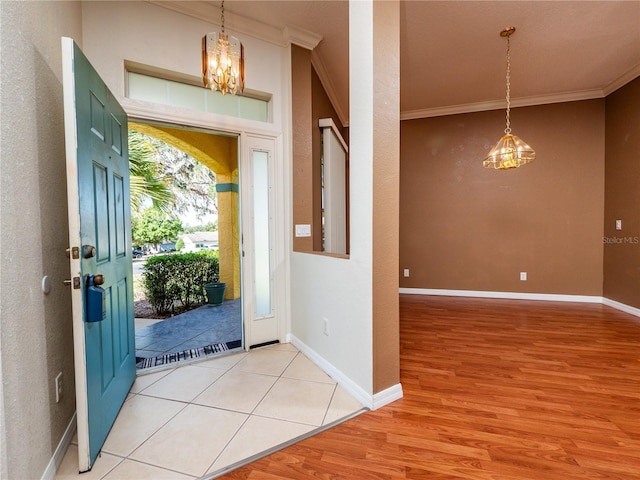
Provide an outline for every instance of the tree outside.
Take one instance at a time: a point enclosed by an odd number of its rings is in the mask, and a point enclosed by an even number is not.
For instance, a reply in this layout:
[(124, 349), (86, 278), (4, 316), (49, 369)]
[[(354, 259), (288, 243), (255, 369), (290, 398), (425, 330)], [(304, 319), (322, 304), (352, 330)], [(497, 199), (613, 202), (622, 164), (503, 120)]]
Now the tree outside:
[(129, 130), (129, 162), (130, 184), (130, 199), (132, 215), (136, 216), (143, 212), (145, 203), (151, 202), (152, 207), (162, 211), (169, 211), (175, 202), (175, 195), (172, 190), (156, 159), (159, 151), (148, 136)]
[(134, 243), (142, 245), (149, 244), (154, 245), (157, 252), (160, 244), (169, 241), (176, 241), (178, 237), (183, 230), (182, 222), (177, 218), (168, 215), (155, 208), (149, 208), (142, 213), (142, 215), (132, 220), (132, 235)]
[(132, 207), (132, 214), (140, 214), (150, 205), (163, 212), (179, 215), (183, 215), (190, 211), (200, 218), (217, 213), (215, 184), (216, 180), (215, 174), (207, 167), (186, 153), (162, 141), (138, 132), (129, 131), (130, 151), (130, 163)]
[[(135, 131), (129, 131), (130, 188), (132, 219), (132, 236), (134, 245), (152, 245), (157, 252), (162, 244), (176, 242), (176, 251), (181, 240), (179, 236), (183, 233), (192, 233), (198, 231), (217, 231), (216, 221), (196, 226), (184, 226), (182, 219), (189, 212), (195, 215), (196, 219), (203, 219), (217, 212), (215, 184), (216, 178), (212, 171), (187, 154), (157, 139)], [(136, 317), (153, 315), (145, 310), (146, 297), (142, 292), (142, 285), (136, 285)]]

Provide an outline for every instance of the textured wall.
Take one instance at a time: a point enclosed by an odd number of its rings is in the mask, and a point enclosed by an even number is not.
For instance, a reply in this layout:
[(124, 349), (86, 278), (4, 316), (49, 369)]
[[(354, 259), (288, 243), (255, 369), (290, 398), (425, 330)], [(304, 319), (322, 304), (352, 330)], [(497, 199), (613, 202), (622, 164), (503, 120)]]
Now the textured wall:
[[(604, 296), (611, 299), (640, 309), (640, 77), (635, 80), (608, 96), (606, 100), (606, 157), (605, 180), (604, 253)], [(622, 220), (622, 230), (615, 230), (615, 220)]]
[(313, 238), (318, 236), (317, 230), (321, 229), (319, 222), (314, 222), (314, 209), (312, 192), (314, 188), (312, 129), (312, 110), (311, 51), (293, 44), (291, 48), (292, 120), (292, 175), (293, 203), (292, 207), (293, 225), (302, 224), (312, 224), (312, 237), (293, 237), (293, 251), (309, 251), (316, 250)]
[[(2, 2), (0, 6), (2, 63), (1, 80), (1, 171), (0, 244), (1, 266), (0, 316), (3, 394), (4, 410), (2, 414), (2, 449), (6, 449), (6, 463), (2, 467), (3, 478), (32, 479), (41, 477), (75, 410), (71, 309), (69, 289), (61, 282), (70, 275), (65, 249), (68, 245), (66, 187), (61, 72), (61, 36), (81, 37), (81, 5), (77, 2)], [(64, 375), (64, 394), (60, 403), (55, 403), (54, 377), (59, 371)], [(40, 288), (44, 274), (51, 279), (51, 292), (45, 296)]]
[[(400, 279), (401, 287), (441, 289), (588, 295), (602, 295), (602, 221), (604, 209), (604, 99), (512, 109), (512, 130), (537, 151), (536, 161), (518, 169), (505, 171), (487, 170), (482, 167), (482, 159), (502, 134), (504, 126), (504, 111), (492, 111), (401, 122), (402, 142), (400, 222), (400, 269), (410, 268), (410, 277)], [(520, 281), (519, 272), (528, 272), (528, 281)]]
[(373, 21), (374, 29), (373, 48), (374, 52), (373, 73), (374, 78), (373, 93), (373, 205), (373, 245), (372, 256), (373, 278), (373, 390), (376, 394), (400, 383), (399, 321), (399, 305), (397, 276), (399, 255), (400, 122), (400, 7), (398, 2), (373, 2)]

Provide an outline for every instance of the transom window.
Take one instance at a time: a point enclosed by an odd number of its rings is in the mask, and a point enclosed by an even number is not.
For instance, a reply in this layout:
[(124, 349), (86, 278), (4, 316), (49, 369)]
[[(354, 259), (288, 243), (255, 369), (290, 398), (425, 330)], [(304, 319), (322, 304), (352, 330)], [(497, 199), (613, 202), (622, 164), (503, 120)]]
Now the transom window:
[[(198, 84), (198, 79), (178, 74), (174, 74), (147, 67), (131, 64), (127, 64), (127, 98), (186, 108), (240, 118), (265, 122), (271, 122), (270, 109), (271, 95), (260, 92), (247, 91), (242, 95), (223, 95), (218, 91), (212, 91)], [(180, 77), (178, 81), (170, 77)]]

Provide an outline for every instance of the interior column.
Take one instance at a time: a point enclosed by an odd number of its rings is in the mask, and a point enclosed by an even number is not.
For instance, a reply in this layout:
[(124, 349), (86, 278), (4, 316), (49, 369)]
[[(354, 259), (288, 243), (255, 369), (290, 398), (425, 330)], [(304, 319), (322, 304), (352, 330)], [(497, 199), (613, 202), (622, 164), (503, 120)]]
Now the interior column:
[[(350, 3), (350, 141), (352, 209), (351, 224), (358, 226), (352, 232), (352, 255), (362, 245), (371, 242), (371, 250), (367, 261), (371, 267), (372, 295), (372, 388), (374, 396), (399, 384), (399, 175), (399, 148), (400, 126), (399, 106), (400, 94), (400, 1), (352, 1)], [(358, 217), (371, 217), (363, 223)], [(363, 233), (365, 237), (357, 239)]]

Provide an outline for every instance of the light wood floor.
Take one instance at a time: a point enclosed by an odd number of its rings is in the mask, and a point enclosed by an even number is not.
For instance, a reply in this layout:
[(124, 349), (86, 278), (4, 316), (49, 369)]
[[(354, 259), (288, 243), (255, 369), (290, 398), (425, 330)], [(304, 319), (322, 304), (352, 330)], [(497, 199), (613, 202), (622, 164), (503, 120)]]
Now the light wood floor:
[(368, 412), (338, 426), (228, 474), (225, 479), (397, 479), (568, 480), (602, 479), (635, 480), (640, 479), (640, 319), (602, 305), (588, 304), (415, 296), (400, 296), (401, 380), (405, 397), (374, 412)]

